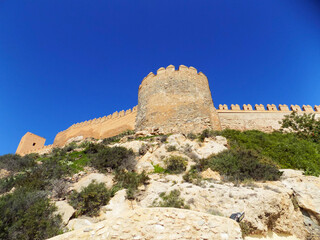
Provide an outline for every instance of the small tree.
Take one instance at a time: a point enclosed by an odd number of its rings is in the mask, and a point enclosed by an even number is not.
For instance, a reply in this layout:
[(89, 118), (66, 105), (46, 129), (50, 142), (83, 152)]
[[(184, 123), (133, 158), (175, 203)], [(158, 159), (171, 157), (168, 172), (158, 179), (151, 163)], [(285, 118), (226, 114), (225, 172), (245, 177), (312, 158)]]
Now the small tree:
[(286, 115), (283, 120), (279, 122), (281, 125), (281, 129), (280, 129), (282, 132), (287, 131), (292, 132), (296, 134), (301, 138), (306, 139), (310, 139), (315, 142), (320, 142), (320, 119), (316, 119), (315, 114), (308, 114), (304, 113), (302, 116), (295, 111), (290, 114), (291, 115)]

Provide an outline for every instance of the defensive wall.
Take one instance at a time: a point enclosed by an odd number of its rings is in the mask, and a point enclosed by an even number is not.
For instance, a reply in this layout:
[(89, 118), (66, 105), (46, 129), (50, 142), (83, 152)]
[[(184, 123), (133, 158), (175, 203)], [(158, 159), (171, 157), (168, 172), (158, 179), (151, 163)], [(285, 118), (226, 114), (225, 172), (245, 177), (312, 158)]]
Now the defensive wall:
[[(56, 147), (60, 147), (66, 144), (68, 140), (77, 137), (102, 139), (116, 135), (126, 130), (134, 130), (136, 116), (137, 114), (137, 107), (133, 107), (135, 108), (124, 111), (116, 112), (107, 116), (79, 123), (74, 124), (66, 130), (59, 132), (56, 136), (53, 144), (44, 146), (45, 139), (34, 134), (28, 132), (21, 140), (16, 153), (22, 155), (33, 153), (45, 153)], [(291, 105), (290, 107), (280, 104), (278, 107), (273, 104), (268, 104), (265, 106), (261, 104), (257, 104), (253, 107), (249, 104), (245, 104), (241, 107), (237, 104), (232, 104), (229, 108), (226, 104), (222, 105), (220, 104), (218, 109), (216, 110), (221, 124), (222, 129), (250, 130), (254, 129), (269, 132), (280, 129), (279, 121), (283, 119), (284, 116), (289, 114), (293, 111), (303, 114), (314, 113), (318, 119), (320, 116), (320, 104), (313, 107), (309, 105), (303, 105), (302, 108), (297, 105)], [(34, 140), (36, 140), (36, 144), (33, 146)]]
[(184, 133), (191, 132), (198, 133), (207, 128), (211, 128), (217, 130), (221, 129), (218, 115), (214, 107), (207, 77), (202, 72), (198, 72), (194, 67), (187, 67), (181, 64), (177, 71), (173, 65), (170, 65), (166, 68), (159, 68), (156, 75), (151, 72), (144, 78), (139, 88), (138, 97), (138, 107), (135, 130), (146, 130), (154, 128), (161, 128), (164, 133), (179, 132)]
[(102, 139), (117, 135), (126, 130), (134, 130), (135, 122), (137, 111), (137, 107), (133, 107), (132, 109), (124, 110), (102, 117), (74, 124), (67, 129), (58, 133), (55, 138), (53, 144), (45, 146), (45, 138), (36, 135), (28, 132), (22, 138), (18, 147), (16, 151), (17, 154), (24, 155), (31, 153), (45, 153), (51, 150), (52, 148), (64, 146), (70, 139), (78, 137), (89, 138)]
[(218, 110), (214, 107), (207, 77), (196, 69), (192, 67), (188, 67), (181, 65), (177, 71), (174, 66), (170, 65), (166, 68), (159, 68), (156, 75), (150, 72), (143, 80), (139, 88), (138, 99), (138, 105), (129, 110), (117, 112), (106, 116), (74, 124), (67, 129), (58, 133), (55, 138), (53, 144), (45, 146), (45, 138), (41, 137), (29, 132), (24, 135), (21, 140), (17, 149), (16, 153), (22, 155), (33, 153), (45, 153), (56, 147), (60, 147), (76, 138), (90, 138), (101, 139), (114, 136), (126, 130), (148, 130), (149, 128), (160, 127), (165, 133), (174, 132), (199, 132), (206, 128), (219, 129), (253, 130), (254, 129), (269, 132), (280, 129), (279, 121), (289, 114), (293, 111), (300, 113), (315, 113), (317, 118), (320, 118), (320, 105), (313, 106), (305, 105), (301, 107), (297, 105), (293, 105), (289, 106), (280, 104), (278, 107), (273, 104), (264, 105), (260, 104), (253, 105), (245, 104), (241, 107), (237, 104), (232, 104), (230, 108), (226, 105), (219, 105)]

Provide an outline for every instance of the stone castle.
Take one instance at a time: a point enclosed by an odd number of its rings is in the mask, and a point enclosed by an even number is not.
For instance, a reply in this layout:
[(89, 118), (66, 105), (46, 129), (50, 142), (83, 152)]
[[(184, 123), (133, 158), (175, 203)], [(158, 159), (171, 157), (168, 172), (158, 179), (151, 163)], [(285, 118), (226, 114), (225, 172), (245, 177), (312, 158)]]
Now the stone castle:
[(279, 121), (286, 115), (293, 111), (309, 113), (314, 113), (320, 116), (320, 105), (315, 106), (314, 108), (309, 105), (303, 105), (302, 109), (297, 105), (291, 105), (290, 108), (286, 105), (280, 105), (277, 107), (273, 104), (269, 104), (265, 107), (261, 104), (257, 104), (253, 107), (249, 104), (244, 104), (242, 108), (237, 104), (232, 104), (230, 110), (227, 105), (220, 104), (218, 110), (214, 106), (207, 78), (203, 73), (192, 67), (188, 67), (181, 65), (177, 71), (174, 66), (171, 65), (166, 68), (159, 68), (156, 75), (150, 72), (143, 80), (139, 88), (138, 97), (138, 105), (129, 110), (117, 112), (110, 115), (79, 123), (74, 124), (67, 129), (57, 134), (52, 145), (45, 145), (45, 138), (41, 137), (29, 132), (23, 136), (16, 151), (17, 154), (23, 155), (31, 153), (44, 153), (55, 147), (60, 147), (64, 145), (69, 141), (76, 138), (90, 138), (101, 139), (114, 136), (126, 130), (131, 130), (142, 131), (140, 130), (152, 131), (152, 129), (160, 129), (164, 133), (172, 133), (176, 132), (189, 133), (189, 132), (198, 133), (208, 128), (219, 130), (227, 128), (241, 130), (250, 130), (254, 129), (269, 132), (280, 128)]

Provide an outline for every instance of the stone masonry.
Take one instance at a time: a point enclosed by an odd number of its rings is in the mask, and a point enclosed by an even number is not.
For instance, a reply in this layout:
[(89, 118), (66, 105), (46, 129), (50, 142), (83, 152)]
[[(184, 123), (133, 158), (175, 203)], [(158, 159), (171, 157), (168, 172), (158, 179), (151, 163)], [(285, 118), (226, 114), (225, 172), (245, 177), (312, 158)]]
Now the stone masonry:
[(192, 132), (197, 133), (202, 131), (207, 128), (211, 128), (217, 130), (221, 129), (219, 117), (213, 104), (207, 77), (202, 72), (198, 73), (196, 69), (192, 67), (188, 67), (181, 65), (177, 71), (174, 66), (170, 65), (166, 69), (162, 67), (157, 71), (157, 75), (150, 73), (142, 82), (139, 88), (138, 99), (138, 111), (136, 119), (136, 130), (146, 130), (154, 128), (160, 128), (164, 133), (179, 132), (187, 133)]

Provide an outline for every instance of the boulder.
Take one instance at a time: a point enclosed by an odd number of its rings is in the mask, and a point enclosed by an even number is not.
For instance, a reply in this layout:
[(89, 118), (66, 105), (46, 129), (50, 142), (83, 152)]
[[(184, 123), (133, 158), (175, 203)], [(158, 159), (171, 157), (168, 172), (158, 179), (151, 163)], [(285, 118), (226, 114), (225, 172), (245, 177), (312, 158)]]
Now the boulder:
[(57, 206), (56, 214), (60, 214), (61, 215), (63, 224), (66, 225), (68, 224), (69, 220), (73, 215), (75, 211), (73, 207), (66, 202), (64, 201), (59, 201), (55, 202), (55, 204), (56, 208)]
[(242, 239), (241, 234), (241, 230), (237, 222), (228, 218), (216, 216), (204, 213), (181, 209), (167, 208), (139, 208), (124, 212), (119, 215), (110, 216), (107, 220), (76, 230), (51, 238), (51, 240), (95, 239), (142, 239), (164, 239), (168, 240), (183, 239), (206, 239), (225, 240), (229, 239), (238, 240)]
[(88, 175), (81, 178), (78, 182), (74, 183), (72, 189), (78, 191), (78, 192), (82, 190), (80, 189), (87, 187), (92, 181), (96, 181), (98, 183), (105, 183), (105, 184), (107, 188), (111, 188), (113, 185), (113, 176), (110, 174), (107, 175), (99, 173), (92, 173)]
[(211, 168), (208, 168), (208, 169), (204, 171), (201, 173), (201, 177), (205, 179), (211, 179), (217, 181), (221, 181), (221, 177), (219, 173), (215, 171), (212, 171)]
[[(318, 224), (320, 223), (320, 177), (310, 176), (304, 176), (301, 171), (292, 170), (290, 169), (284, 169), (281, 181), (286, 187), (293, 190), (295, 197), (300, 208), (304, 209), (310, 216), (313, 221)], [(320, 236), (320, 231), (319, 234)]]
[(90, 226), (93, 224), (92, 222), (87, 219), (74, 218), (76, 219), (71, 219), (68, 224), (67, 227), (70, 230), (75, 230)]

